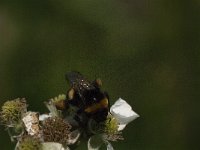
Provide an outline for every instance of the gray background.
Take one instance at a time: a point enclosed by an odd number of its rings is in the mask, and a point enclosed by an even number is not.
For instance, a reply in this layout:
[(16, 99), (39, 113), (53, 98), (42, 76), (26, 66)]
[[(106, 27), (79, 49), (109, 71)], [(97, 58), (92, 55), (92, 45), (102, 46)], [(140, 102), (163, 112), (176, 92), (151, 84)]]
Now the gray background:
[[(166, 150), (170, 149), (179, 150), (198, 149), (198, 126), (197, 122), (199, 114), (199, 103), (200, 47), (200, 1), (196, 0), (178, 0), (174, 1), (170, 0), (63, 0), (19, 0), (15, 1), (7, 0), (0, 0), (0, 106), (7, 100), (19, 97), (26, 97), (28, 101), (30, 110), (44, 112), (48, 112), (42, 102), (61, 93), (65, 93), (69, 86), (64, 78), (65, 73), (72, 70), (79, 71), (90, 79), (101, 78), (103, 82), (103, 89), (109, 92), (112, 104), (117, 98), (121, 97), (130, 103), (134, 109), (141, 117), (130, 124), (124, 131), (125, 140), (121, 142), (113, 143), (114, 147), (118, 150), (128, 149), (129, 150)], [(5, 150), (12, 150), (15, 144), (10, 144), (8, 136), (1, 125), (0, 130), (0, 149)], [(86, 149), (86, 143), (82, 143), (79, 149)]]

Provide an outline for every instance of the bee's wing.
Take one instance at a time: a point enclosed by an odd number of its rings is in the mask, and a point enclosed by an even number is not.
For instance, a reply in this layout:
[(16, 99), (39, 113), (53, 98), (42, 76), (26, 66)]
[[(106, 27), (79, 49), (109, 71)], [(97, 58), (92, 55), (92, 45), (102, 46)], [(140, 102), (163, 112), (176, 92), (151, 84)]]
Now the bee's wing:
[(91, 84), (90, 81), (87, 80), (81, 73), (77, 72), (73, 71), (75, 72), (68, 72), (70, 73), (66, 74), (66, 78), (70, 83), (71, 86), (75, 87), (79, 90), (81, 91), (84, 90), (91, 90), (95, 88), (94, 85)]
[(66, 74), (65, 79), (66, 77), (66, 81), (67, 79), (72, 87), (75, 83), (80, 82), (78, 81), (84, 78), (83, 75), (78, 72), (73, 71), (75, 72), (70, 72)]

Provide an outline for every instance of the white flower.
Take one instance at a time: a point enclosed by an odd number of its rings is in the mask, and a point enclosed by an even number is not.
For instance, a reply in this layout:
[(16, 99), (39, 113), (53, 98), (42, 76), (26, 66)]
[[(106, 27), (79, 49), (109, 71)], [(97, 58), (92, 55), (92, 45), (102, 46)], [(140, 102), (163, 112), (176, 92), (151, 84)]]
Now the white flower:
[(67, 143), (67, 145), (71, 145), (75, 144), (78, 140), (81, 134), (81, 133), (78, 129), (76, 130), (75, 130), (70, 133), (69, 132)]
[(131, 106), (124, 100), (120, 98), (115, 102), (115, 104), (111, 106), (110, 111), (113, 116), (117, 119), (119, 123), (119, 127), (118, 129), (119, 131), (124, 129), (128, 123), (134, 120), (140, 116), (135, 112), (133, 111)]
[(93, 135), (93, 136), (89, 138), (88, 143), (88, 150), (98, 150), (100, 149), (102, 145), (106, 145), (107, 149), (108, 150), (114, 150), (113, 146), (111, 144), (108, 140), (105, 139), (104, 134), (96, 134), (98, 135)]
[(59, 143), (51, 142), (45, 142), (43, 143), (42, 144), (42, 150), (70, 150), (69, 147), (63, 147), (63, 145)]
[(43, 121), (48, 118), (51, 117), (51, 114), (42, 114), (40, 115), (39, 116), (39, 121)]

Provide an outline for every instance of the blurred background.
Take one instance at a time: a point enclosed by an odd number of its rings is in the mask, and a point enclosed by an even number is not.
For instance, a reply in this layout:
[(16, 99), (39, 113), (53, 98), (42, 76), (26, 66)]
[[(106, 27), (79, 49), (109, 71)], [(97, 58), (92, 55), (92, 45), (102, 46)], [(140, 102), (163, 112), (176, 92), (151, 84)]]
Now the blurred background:
[[(200, 0), (193, 0), (189, 1), (183, 0), (97, 0), (68, 0), (64, 1), (60, 0), (20, 0), (16, 1), (6, 0), (0, 0), (0, 106), (6, 101), (19, 97), (26, 97), (29, 104), (29, 109), (35, 111), (48, 112), (43, 103), (43, 101), (66, 92), (69, 86), (65, 80), (64, 74), (72, 70), (77, 70), (92, 80), (98, 77), (102, 79), (104, 90), (108, 91), (112, 103), (120, 97), (126, 100), (141, 117), (130, 123), (124, 131), (125, 140), (121, 142), (112, 143), (116, 150), (195, 150), (200, 148), (198, 144), (199, 140), (198, 137), (199, 133), (197, 121), (199, 117), (200, 77), (200, 4)], [(13, 150), (15, 144), (11, 144), (9, 137), (2, 126), (0, 128), (0, 149), (5, 150)], [(79, 150), (86, 150), (86, 142), (79, 147)]]

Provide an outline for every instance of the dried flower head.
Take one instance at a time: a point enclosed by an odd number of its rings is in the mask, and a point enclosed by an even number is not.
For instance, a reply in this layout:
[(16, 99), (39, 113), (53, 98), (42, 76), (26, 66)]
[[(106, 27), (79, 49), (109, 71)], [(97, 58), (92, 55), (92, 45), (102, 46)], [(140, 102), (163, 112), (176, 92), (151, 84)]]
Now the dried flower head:
[(63, 120), (63, 119), (56, 117), (52, 117), (50, 118), (46, 118), (48, 119), (44, 120), (43, 127), (43, 133), (44, 141), (47, 142), (57, 142), (62, 144), (67, 143), (69, 134), (70, 133), (71, 125)]
[(51, 99), (49, 99), (53, 102), (57, 109), (61, 110), (65, 109), (65, 105), (66, 95), (65, 94), (62, 94), (58, 95), (58, 96)]
[(112, 133), (106, 134), (105, 133), (104, 138), (109, 141), (113, 141), (124, 140), (122, 133), (123, 132), (115, 132), (117, 133)]
[(0, 113), (0, 119), (2, 123), (8, 125), (12, 125), (20, 121), (22, 117), (22, 116), (27, 110), (27, 106), (26, 101), (23, 97), (22, 99), (18, 98), (10, 101), (6, 101), (2, 107), (2, 111)]
[(53, 102), (58, 102), (66, 99), (66, 95), (64, 94), (59, 94), (58, 96), (51, 99)]
[(19, 141), (16, 147), (16, 150), (42, 150), (41, 143), (39, 139), (33, 136), (27, 135), (26, 135), (22, 137)]
[(22, 119), (23, 122), (26, 130), (28, 134), (33, 136), (34, 135), (39, 135), (39, 115), (38, 113), (29, 111), (29, 112), (26, 113)]

